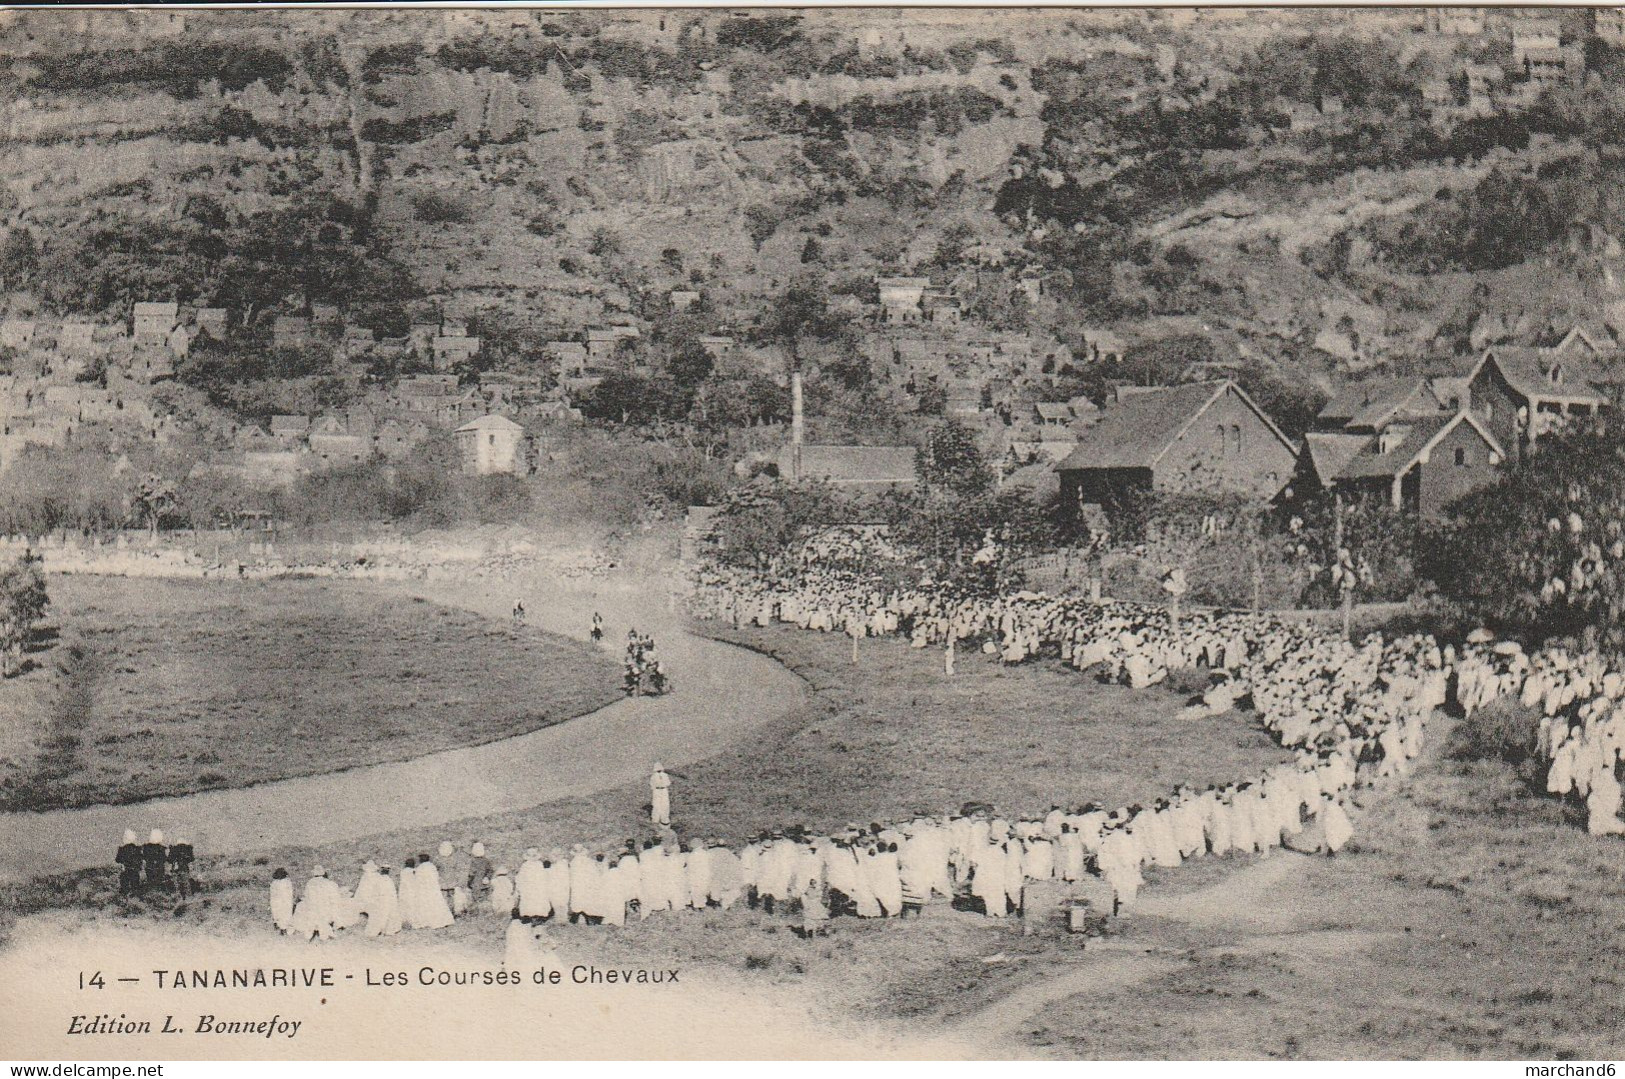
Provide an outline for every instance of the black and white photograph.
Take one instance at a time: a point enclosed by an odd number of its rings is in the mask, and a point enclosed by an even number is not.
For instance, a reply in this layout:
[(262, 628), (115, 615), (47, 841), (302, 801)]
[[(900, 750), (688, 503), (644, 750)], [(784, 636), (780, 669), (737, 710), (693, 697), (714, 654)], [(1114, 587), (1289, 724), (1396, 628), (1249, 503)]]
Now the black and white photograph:
[(1512, 1061), (1606, 1077), (1625, 1042), (1625, 7), (451, 7), (403, 6), (6, 8), (0, 20), (0, 1057), (20, 1061)]

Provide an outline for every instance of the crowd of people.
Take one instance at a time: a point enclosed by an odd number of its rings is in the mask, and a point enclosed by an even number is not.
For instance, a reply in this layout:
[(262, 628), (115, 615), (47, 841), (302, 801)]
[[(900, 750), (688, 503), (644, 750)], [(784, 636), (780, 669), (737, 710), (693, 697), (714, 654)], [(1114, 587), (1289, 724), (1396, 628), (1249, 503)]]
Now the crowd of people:
[[(483, 911), (529, 923), (565, 921), (612, 926), (670, 911), (747, 906), (793, 919), (800, 934), (821, 934), (832, 917), (903, 918), (939, 901), (996, 918), (1039, 918), (1079, 902), (1119, 916), (1134, 908), (1147, 866), (1171, 868), (1192, 857), (1266, 852), (1278, 846), (1335, 854), (1353, 834), (1347, 799), (1353, 790), (1405, 772), (1421, 749), (1424, 719), (1445, 700), (1447, 655), (1424, 636), (1355, 645), (1263, 617), (1198, 613), (1175, 622), (1155, 608), (1124, 604), (1096, 605), (1025, 592), (999, 601), (842, 591), (835, 579), (791, 588), (762, 579), (712, 577), (695, 597), (702, 613), (765, 625), (776, 620), (859, 636), (902, 633), (920, 647), (970, 640), (1012, 664), (1054, 646), (1074, 665), (1140, 686), (1165, 678), (1170, 668), (1204, 661), (1216, 674), (1199, 710), (1217, 714), (1248, 695), (1265, 723), (1297, 758), (1235, 783), (1198, 790), (1183, 786), (1149, 803), (1108, 809), (1095, 804), (1055, 807), (1039, 819), (1007, 819), (985, 805), (888, 824), (853, 825), (827, 835), (792, 826), (734, 847), (704, 839), (678, 840), (669, 830), (669, 775), (657, 765), (651, 780), (651, 818), (661, 835), (608, 850), (525, 850), (513, 872), (505, 865), (442, 874), (426, 859), (452, 914)], [(367, 866), (352, 893), (339, 893), (349, 922), (371, 914), (360, 897), (364, 891), (391, 908)], [(316, 910), (326, 913), (332, 892), (318, 874)], [(403, 917), (402, 926), (443, 924), (437, 904), (426, 923)], [(303, 933), (297, 910), (285, 901), (279, 907)], [(628, 648), (644, 646), (634, 632)]]
[[(628, 696), (662, 695), (670, 690), (670, 684), (665, 666), (657, 651), (653, 635), (641, 635), (633, 628), (628, 631), (624, 656), (623, 677), (623, 692)], [(594, 630), (601, 630), (601, 626), (595, 623)]]
[(1468, 714), (1505, 698), (1516, 698), (1524, 708), (1540, 708), (1542, 715), (1535, 732), (1534, 751), (1547, 767), (1547, 792), (1582, 799), (1586, 807), (1588, 831), (1594, 835), (1625, 835), (1625, 820), (1621, 820), (1622, 792), (1618, 772), (1625, 755), (1625, 674), (1600, 653), (1549, 647), (1530, 657), (1514, 642), (1495, 642), (1488, 633), (1475, 633), (1468, 641), (1456, 665), (1458, 702)]
[[(1245, 701), (1295, 759), (1236, 782), (1199, 789), (1182, 786), (1149, 803), (1110, 808), (1091, 803), (1053, 808), (1041, 817), (1009, 817), (972, 802), (956, 811), (818, 833), (791, 825), (734, 846), (703, 838), (679, 839), (670, 826), (672, 774), (657, 764), (650, 778), (652, 835), (607, 848), (529, 849), (492, 859), (481, 842), (406, 858), (400, 870), (370, 858), (344, 886), (318, 865), (297, 896), (286, 869), (271, 881), (271, 914), (280, 931), (322, 940), (353, 926), (367, 937), (448, 926), (463, 917), (509, 918), (508, 950), (534, 958), (538, 927), (556, 923), (615, 926), (684, 910), (750, 908), (787, 919), (799, 935), (820, 935), (835, 917), (904, 918), (942, 902), (992, 918), (1044, 919), (1057, 910), (1084, 907), (1120, 917), (1135, 908), (1146, 867), (1171, 868), (1196, 857), (1267, 852), (1276, 846), (1335, 855), (1354, 834), (1353, 792), (1408, 773), (1422, 749), (1428, 717), (1452, 696), (1468, 713), (1507, 696), (1544, 709), (1537, 750), (1550, 764), (1550, 790), (1586, 798), (1596, 834), (1625, 834), (1616, 769), (1625, 748), (1625, 677), (1598, 656), (1552, 648), (1531, 656), (1480, 631), (1459, 650), (1422, 635), (1354, 641), (1267, 615), (1196, 611), (1175, 619), (1164, 607), (1021, 592), (998, 598), (963, 597), (932, 588), (880, 591), (857, 575), (811, 568), (792, 583), (736, 571), (707, 570), (690, 596), (692, 613), (741, 625), (782, 622), (854, 638), (899, 635), (918, 648), (942, 648), (949, 676), (956, 648), (973, 647), (1007, 665), (1046, 655), (1132, 688), (1154, 685), (1179, 668), (1206, 667), (1211, 685), (1187, 711), (1192, 718), (1223, 714)], [(121, 888), (188, 876), (158, 844), (120, 848)], [(632, 630), (626, 643), (629, 694), (657, 687), (664, 676), (653, 640)]]
[(889, 824), (854, 825), (825, 836), (797, 826), (759, 835), (737, 848), (703, 838), (680, 840), (668, 831), (609, 850), (525, 849), (514, 868), (490, 860), (480, 842), (461, 855), (450, 842), (441, 844), (438, 857), (408, 857), (397, 881), (389, 867), (369, 858), (351, 888), (342, 888), (322, 865), (315, 868), (297, 900), (285, 869), (274, 872), (269, 899), (273, 923), (286, 934), (322, 940), (353, 926), (369, 938), (414, 929), (442, 929), (465, 915), (518, 919), (527, 924), (564, 923), (615, 926), (683, 910), (726, 910), (742, 906), (785, 918), (800, 936), (822, 935), (833, 917), (904, 918), (940, 901), (995, 918), (1018, 917), (1037, 922), (1080, 899), (1121, 915), (1135, 904), (1145, 865), (1172, 867), (1195, 855), (1264, 852), (1281, 845), (1335, 852), (1352, 831), (1339, 799), (1354, 777), (1345, 762), (1330, 758), (1315, 765), (1279, 766), (1254, 783), (1197, 791), (1183, 788), (1153, 804), (1108, 811), (1097, 805), (1053, 808), (1040, 819), (1009, 821), (987, 806)]

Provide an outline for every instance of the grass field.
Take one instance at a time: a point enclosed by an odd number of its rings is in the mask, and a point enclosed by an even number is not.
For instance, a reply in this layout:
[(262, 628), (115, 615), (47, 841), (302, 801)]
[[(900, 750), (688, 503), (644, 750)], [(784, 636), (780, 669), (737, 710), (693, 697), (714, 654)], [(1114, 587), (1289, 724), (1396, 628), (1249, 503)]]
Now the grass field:
[(58, 640), (36, 671), (0, 684), (0, 712), (7, 716), (4, 763), (0, 771), (0, 808), (42, 809), (116, 802), (334, 771), (509, 737), (588, 712), (618, 696), (616, 666), (585, 644), (485, 620), (470, 613), (392, 597), (344, 582), (198, 582), (57, 575), (49, 581)]
[[(736, 747), (683, 770), (673, 796), (673, 826), (679, 834), (732, 841), (797, 822), (815, 831), (956, 809), (967, 800), (989, 801), (1005, 814), (1043, 814), (1052, 803), (1096, 800), (1112, 805), (1150, 799), (1186, 779), (1205, 781), (1249, 774), (1285, 757), (1260, 728), (1236, 717), (1195, 721), (1178, 718), (1185, 696), (1161, 689), (1137, 692), (1096, 682), (1060, 666), (1033, 665), (1005, 669), (979, 655), (963, 658), (953, 679), (942, 676), (939, 652), (912, 650), (900, 641), (869, 641), (853, 668), (848, 638), (776, 627), (730, 632), (720, 638), (774, 655), (807, 680), (812, 691), (808, 704), (759, 729)], [(501, 855), (516, 855), (531, 844), (614, 843), (646, 833), (648, 789), (641, 786), (456, 826), (454, 838), (480, 837)], [(413, 850), (434, 834), (400, 837)], [(377, 845), (382, 852), (394, 849), (393, 836)]]
[[(1021, 927), (933, 906), (926, 918), (899, 923), (836, 919), (827, 938), (798, 940), (783, 917), (739, 910), (664, 916), (617, 931), (561, 926), (554, 943), (572, 961), (699, 967), (761, 994), (788, 995), (833, 1022), (859, 1020), (914, 1037), (967, 1036), (992, 1050), (1076, 1058), (1617, 1058), (1625, 1028), (1625, 882), (1619, 841), (1588, 838), (1573, 809), (1530, 788), (1528, 767), (1483, 757), (1510, 724), (1494, 715), (1436, 727), (1433, 747), (1410, 782), (1361, 799), (1355, 841), (1334, 860), (1289, 854), (1200, 860), (1175, 870), (1150, 870), (1142, 908), (1091, 945), (1054, 930), (1023, 936)], [(868, 642), (854, 669), (846, 638), (778, 629), (730, 635), (783, 658), (813, 686), (809, 704), (728, 752), (686, 770), (673, 798), (677, 831), (731, 840), (795, 818), (817, 829), (983, 797), (1010, 813), (1040, 810), (1054, 800), (1093, 797), (1111, 803), (1147, 798), (1177, 782), (1245, 775), (1280, 755), (1243, 715), (1199, 721), (1178, 720), (1179, 695), (1162, 689), (1134, 693), (1043, 664), (1007, 669), (968, 655), (952, 682), (941, 677), (938, 652), (916, 652), (897, 642)], [(498, 860), (512, 861), (523, 847), (644, 835), (642, 785), (499, 817), (313, 850), (268, 851), (253, 858), (205, 861), (206, 895), (188, 907), (111, 901), (112, 874), (99, 871), (35, 882), (0, 898), (0, 904), (84, 927), (138, 919), (215, 935), (268, 936), (264, 886), (272, 865), (336, 864), (347, 886), (363, 856), (375, 851), (392, 861), (446, 839), (484, 838)], [(495, 960), (501, 953), (501, 924), (482, 917), (435, 936)], [(379, 945), (381, 961), (412, 947), (411, 934)]]
[[(898, 641), (867, 642), (854, 669), (847, 638), (779, 627), (728, 634), (728, 638), (779, 656), (814, 688), (806, 706), (765, 726), (728, 752), (682, 770), (673, 798), (675, 830), (735, 842), (761, 830), (801, 821), (814, 830), (953, 808), (970, 799), (991, 801), (1007, 814), (1042, 813), (1051, 803), (1096, 799), (1109, 804), (1151, 799), (1184, 779), (1207, 781), (1253, 773), (1283, 756), (1261, 730), (1241, 716), (1192, 721), (1177, 717), (1186, 697), (1163, 688), (1137, 692), (1096, 682), (1069, 669), (1039, 664), (1005, 669), (979, 655), (966, 655), (952, 681), (942, 676), (938, 651), (915, 651)], [(558, 929), (561, 950), (586, 957), (718, 967), (747, 978), (806, 992), (836, 1013), (919, 1017), (934, 1014), (950, 989), (1044, 962), (1077, 961), (1076, 941), (1028, 938), (983, 917), (934, 908), (931, 917), (902, 924), (841, 920), (830, 938), (807, 943), (787, 932), (785, 919), (756, 913), (686, 913), (611, 932), (571, 926)], [(376, 852), (391, 863), (449, 838), (461, 845), (480, 837), (496, 861), (514, 864), (526, 846), (610, 843), (647, 834), (647, 788), (641, 784), (506, 815), (310, 850), (272, 850), (254, 858), (210, 859), (204, 869), (212, 890), (180, 915), (212, 933), (269, 934), (263, 899), (271, 866), (337, 865), (345, 885), (363, 858)], [(6, 897), (20, 912), (66, 906), (70, 917), (121, 919), (146, 913), (172, 918), (172, 901), (161, 897), (152, 908), (108, 900), (112, 877), (99, 871), (26, 884)], [(500, 926), (485, 919), (460, 923), (442, 936), (499, 954)], [(1014, 965), (984, 966), (981, 956), (1008, 951)]]
[(1579, 811), (1534, 789), (1534, 769), (1462, 755), (1475, 738), (1476, 719), (1443, 733), (1442, 747), (1405, 787), (1374, 799), (1358, 826), (1356, 843), (1336, 859), (1299, 859), (1269, 887), (1269, 902), (1251, 912), (1172, 903), (1168, 921), (1143, 927), (1161, 940), (1179, 968), (1106, 996), (1083, 992), (1051, 1006), (1025, 1032), (1028, 1045), (1088, 1057), (1611, 1059), (1625, 1047), (1625, 844), (1588, 836)]

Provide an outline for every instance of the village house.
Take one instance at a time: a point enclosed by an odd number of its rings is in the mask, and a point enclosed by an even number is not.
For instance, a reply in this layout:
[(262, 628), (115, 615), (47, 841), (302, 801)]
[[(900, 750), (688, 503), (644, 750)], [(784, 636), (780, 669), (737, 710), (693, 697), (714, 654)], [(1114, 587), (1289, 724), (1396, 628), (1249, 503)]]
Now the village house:
[(1539, 438), (1573, 417), (1589, 416), (1608, 406), (1609, 400), (1602, 388), (1600, 373), (1595, 363), (1571, 350), (1559, 354), (1553, 350), (1519, 346), (1496, 346), (1487, 350), (1466, 375), (1468, 407), (1517, 464), (1532, 451)]
[(582, 376), (586, 371), (588, 356), (585, 346), (578, 342), (565, 340), (553, 340), (544, 343), (544, 355), (554, 366), (554, 370), (558, 378), (562, 379)]
[(458, 376), (451, 374), (419, 374), (400, 379), (397, 384), (397, 391), (403, 398), (420, 397), (436, 397), (447, 396), (455, 392), (459, 381)]
[(406, 457), (429, 437), (430, 429), (422, 423), (405, 423), (392, 419), (378, 426), (373, 433), (372, 442), (375, 451), (386, 458), (396, 460)]
[(1583, 53), (1576, 49), (1557, 47), (1547, 48), (1530, 48), (1524, 52), (1522, 63), (1523, 73), (1531, 87), (1542, 89), (1580, 81), (1584, 73)]
[(228, 313), (225, 308), (215, 307), (204, 307), (196, 310), (193, 316), (193, 325), (199, 332), (206, 333), (217, 340), (222, 340), (227, 335)]
[(1607, 325), (1586, 326), (1575, 324), (1564, 330), (1554, 327), (1546, 333), (1538, 336), (1534, 343), (1552, 357), (1563, 358), (1572, 357), (1587, 361), (1600, 361), (1620, 351), (1618, 344)]
[(1033, 403), (1031, 422), (1050, 433), (1069, 432), (1075, 418), (1070, 407), (1065, 402), (1046, 402), (1041, 401)]
[(274, 415), (270, 421), (269, 434), (274, 441), (284, 446), (289, 446), (303, 443), (310, 430), (310, 419), (305, 415)]
[(64, 322), (58, 332), (56, 340), (56, 349), (59, 354), (80, 358), (87, 358), (98, 351), (94, 324), (87, 322)]
[(549, 400), (537, 403), (533, 409), (534, 418), (538, 421), (546, 423), (578, 423), (582, 421), (583, 415), (580, 409), (571, 407), (561, 400)]
[(1605, 42), (1615, 47), (1625, 47), (1625, 8), (1607, 7), (1593, 9), (1594, 25), (1593, 29), (1596, 36)]
[(805, 444), (798, 446), (792, 443), (782, 447), (774, 463), (780, 476), (792, 482), (823, 481), (842, 488), (875, 489), (911, 486), (915, 481), (915, 449), (907, 446), (866, 446)]
[(1525, 17), (1515, 19), (1511, 25), (1512, 64), (1516, 67), (1524, 67), (1527, 58), (1531, 52), (1541, 52), (1561, 49), (1561, 25), (1558, 19), (1549, 17)]
[(619, 366), (618, 357), (623, 342), (629, 338), (610, 328), (589, 328), (585, 334), (589, 365), (605, 369)]
[(22, 351), (30, 347), (36, 334), (36, 324), (33, 320), (17, 319), (7, 319), (0, 322), (0, 346)]
[(278, 348), (300, 349), (308, 346), (312, 340), (310, 319), (300, 316), (282, 315), (275, 318), (272, 325), (272, 346)]
[(700, 300), (701, 295), (698, 291), (681, 289), (673, 289), (669, 295), (669, 300), (672, 311), (680, 313), (686, 311)]
[(342, 331), (343, 319), (338, 305), (314, 303), (310, 305), (311, 317), (311, 324), (315, 329), (325, 333), (335, 335)]
[[(1313, 467), (1329, 488), (1341, 494), (1371, 494), (1388, 501), (1393, 508), (1430, 517), (1440, 516), (1453, 501), (1496, 481), (1506, 463), (1506, 453), (1487, 427), (1467, 410), (1412, 416), (1388, 421), (1376, 435), (1332, 436), (1340, 440), (1333, 444), (1312, 434), (1319, 444), (1307, 451), (1316, 456)], [(1359, 438), (1359, 445), (1350, 445), (1349, 437)]]
[(353, 326), (346, 326), (340, 344), (343, 355), (350, 357), (364, 354), (371, 351), (377, 344), (376, 334), (374, 330)]
[(433, 361), (436, 371), (446, 371), (460, 364), (470, 361), (480, 350), (481, 341), (479, 337), (460, 335), (442, 335), (433, 341)]
[(1483, 34), (1486, 27), (1484, 9), (1469, 7), (1442, 7), (1427, 9), (1424, 16), (1424, 27), (1427, 33), (1457, 36), (1474, 36)]
[(1293, 473), (1299, 449), (1233, 380), (1166, 387), (1131, 388), (1082, 434), (1072, 453), (1055, 467), (1061, 478), (1063, 504), (1073, 513), (1086, 506), (1119, 507), (1145, 492), (1232, 494), (1269, 499), (1281, 492)]
[(410, 350), (420, 355), (427, 356), (432, 352), (431, 342), (441, 334), (441, 322), (431, 322), (429, 323), (412, 323), (409, 327), (406, 339), (406, 343)]
[(289, 487), (303, 474), (309, 471), (309, 456), (300, 451), (287, 449), (245, 451), (242, 455), (242, 469), (244, 477), (252, 483), (273, 487)]
[(483, 475), (505, 474), (523, 476), (531, 472), (529, 438), (523, 426), (503, 416), (488, 414), (465, 423), (455, 431), (463, 471), (468, 474)]
[(1434, 110), (1449, 110), (1461, 105), (1460, 96), (1451, 80), (1445, 79), (1435, 79), (1422, 81), (1418, 86), (1419, 99), (1423, 107)]
[(1333, 397), (1316, 417), (1316, 430), (1306, 434), (1296, 482), (1306, 489), (1322, 489), (1349, 494), (1374, 494), (1400, 509), (1428, 516), (1438, 516), (1450, 502), (1495, 481), (1508, 462), (1503, 445), (1481, 420), (1464, 408), (1469, 394), (1465, 379), (1423, 377), (1374, 379), (1345, 389)]
[(1089, 329), (1084, 332), (1084, 348), (1077, 357), (1081, 361), (1087, 363), (1120, 363), (1124, 355), (1125, 347), (1123, 339), (1115, 332), (1104, 329)]
[(703, 335), (698, 340), (700, 345), (714, 361), (719, 361), (733, 352), (737, 343), (733, 337), (722, 335)]
[[(1009, 413), (1011, 422), (1006, 430), (993, 432), (992, 451), (1003, 458), (1007, 466), (1019, 467), (1039, 462), (1053, 465), (1065, 459), (1077, 445), (1079, 433), (1093, 422), (1093, 416), (1081, 420), (1070, 402), (1014, 401), (1004, 407)], [(1088, 410), (1095, 411), (1091, 402)]]
[(1332, 397), (1316, 416), (1315, 430), (1326, 432), (1337, 431), (1370, 436), (1397, 417), (1424, 415), (1458, 411), (1451, 401), (1440, 399), (1436, 391), (1436, 381), (1418, 376), (1370, 380), (1350, 385)]
[(310, 454), (325, 468), (358, 465), (371, 455), (371, 439), (366, 435), (351, 431), (345, 421), (333, 416), (320, 417), (311, 427), (307, 439), (307, 444)]
[(1467, 64), (1462, 70), (1469, 98), (1469, 108), (1479, 98), (1487, 103), (1491, 97), (1503, 87), (1505, 82), (1505, 70), (1498, 65), (1485, 63)]
[(132, 336), (138, 343), (166, 344), (172, 330), (178, 325), (179, 304), (171, 302), (139, 302), (133, 305), (132, 318)]
[(915, 449), (908, 446), (864, 446), (806, 443), (802, 375), (797, 371), (791, 378), (791, 414), (790, 437), (768, 461), (780, 478), (792, 483), (823, 481), (838, 487), (875, 490), (912, 485), (915, 481)]
[(880, 277), (876, 281), (884, 321), (888, 323), (913, 323), (921, 319), (924, 294), (930, 284), (929, 277)]
[(240, 427), (229, 436), (233, 448), (245, 452), (274, 452), (278, 447), (278, 442), (257, 425), (250, 424)]
[(953, 296), (938, 292), (927, 292), (924, 297), (923, 305), (926, 318), (931, 324), (953, 326), (960, 323), (962, 314), (960, 301)]

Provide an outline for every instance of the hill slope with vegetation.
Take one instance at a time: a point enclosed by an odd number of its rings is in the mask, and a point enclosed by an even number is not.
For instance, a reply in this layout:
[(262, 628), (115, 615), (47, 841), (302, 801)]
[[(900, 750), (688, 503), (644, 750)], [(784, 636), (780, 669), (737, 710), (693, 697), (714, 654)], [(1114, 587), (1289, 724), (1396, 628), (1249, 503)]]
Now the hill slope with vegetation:
[[(1591, 35), (1583, 12), (1562, 13), (1564, 38), (1585, 48), (1588, 77), (1517, 108), (1441, 124), (1418, 105), (1422, 87), (1475, 63), (1506, 64), (1504, 31), (1477, 38), (1426, 34), (1411, 14), (1298, 11), (1209, 16), (1188, 13), (934, 12), (615, 13), (326, 11), (70, 17), (46, 11), (9, 13), (4, 24), (4, 278), (12, 311), (124, 317), (133, 300), (163, 298), (229, 307), (240, 346), (210, 360), (233, 374), (265, 351), (257, 337), (272, 312), (338, 302), (355, 322), (395, 335), (427, 310), (474, 312), (495, 361), (531, 362), (547, 337), (620, 316), (662, 317), (673, 286), (703, 289), (702, 323), (794, 346), (773, 310), (790, 289), (810, 286), (837, 311), (871, 297), (875, 272), (916, 271), (948, 283), (972, 263), (1003, 268), (959, 283), (970, 317), (996, 328), (1049, 330), (1071, 344), (1098, 325), (1128, 327), (1136, 339), (1174, 341), (1169, 356), (1252, 361), (1288, 383), (1325, 388), (1335, 375), (1375, 365), (1447, 368), (1484, 314), (1510, 304), (1556, 318), (1612, 315), (1619, 301), (1613, 237), (1625, 118), (1619, 54)], [(1024, 266), (1048, 273), (1044, 298), (1030, 302), (1016, 280)], [(868, 371), (833, 379), (860, 400)], [(271, 360), (260, 377), (308, 376)]]

